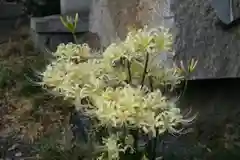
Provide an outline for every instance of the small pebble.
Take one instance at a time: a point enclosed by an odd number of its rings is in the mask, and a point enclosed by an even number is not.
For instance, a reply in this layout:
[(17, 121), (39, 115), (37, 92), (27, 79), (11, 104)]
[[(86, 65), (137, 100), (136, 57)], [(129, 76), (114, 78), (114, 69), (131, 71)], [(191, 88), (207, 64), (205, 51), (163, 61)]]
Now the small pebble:
[(19, 152), (14, 155), (17, 157), (19, 157), (23, 155), (21, 154), (23, 153)]

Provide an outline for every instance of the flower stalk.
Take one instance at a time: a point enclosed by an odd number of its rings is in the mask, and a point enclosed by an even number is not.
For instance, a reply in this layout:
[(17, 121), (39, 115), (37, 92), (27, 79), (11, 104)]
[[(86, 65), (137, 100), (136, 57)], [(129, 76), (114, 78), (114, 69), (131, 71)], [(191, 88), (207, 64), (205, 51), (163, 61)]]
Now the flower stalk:
[(148, 65), (149, 61), (148, 63), (149, 59), (149, 53), (146, 53), (146, 57), (144, 66), (144, 70), (142, 76), (141, 85), (141, 89), (142, 89), (144, 85), (145, 79), (147, 72)]
[(131, 62), (129, 60), (125, 60), (127, 61), (127, 65), (128, 77), (128, 83), (131, 84), (132, 82), (131, 68)]

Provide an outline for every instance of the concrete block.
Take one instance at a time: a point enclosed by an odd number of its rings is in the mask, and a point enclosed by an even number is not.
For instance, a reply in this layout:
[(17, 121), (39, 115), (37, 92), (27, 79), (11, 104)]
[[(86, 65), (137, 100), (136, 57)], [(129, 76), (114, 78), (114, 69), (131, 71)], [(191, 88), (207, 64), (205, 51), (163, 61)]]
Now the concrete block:
[[(30, 32), (31, 38), (34, 44), (34, 48), (39, 52), (44, 53), (46, 52), (46, 48), (51, 51), (54, 52), (59, 44), (63, 43), (65, 44), (70, 42), (74, 42), (74, 41), (73, 37), (71, 33), (39, 33), (31, 29)], [(79, 33), (75, 35), (79, 38), (83, 36), (85, 34), (83, 33)], [(85, 39), (84, 41), (86, 41)]]
[[(39, 33), (52, 33), (50, 32), (59, 33), (69, 33), (69, 32), (62, 23), (60, 19), (60, 15), (51, 15), (53, 16), (39, 17), (35, 17), (31, 18), (31, 29)], [(83, 12), (79, 13), (79, 18), (76, 30), (76, 32), (84, 32), (88, 31), (89, 26), (88, 13), (84, 13)], [(69, 16), (73, 16), (75, 15), (71, 15)], [(64, 14), (63, 16), (65, 16)]]
[(72, 40), (71, 35), (56, 35), (49, 33), (42, 34), (35, 31), (31, 29), (31, 38), (34, 44), (35, 49), (40, 52), (45, 52), (46, 50), (46, 48), (52, 50), (50, 51), (54, 51), (56, 48), (58, 44), (70, 41)]

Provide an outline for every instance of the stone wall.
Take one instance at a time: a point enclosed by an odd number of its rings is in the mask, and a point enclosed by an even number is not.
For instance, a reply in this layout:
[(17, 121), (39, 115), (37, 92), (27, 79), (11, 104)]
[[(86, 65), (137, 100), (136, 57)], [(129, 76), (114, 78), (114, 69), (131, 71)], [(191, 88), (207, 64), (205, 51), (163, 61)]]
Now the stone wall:
[(191, 114), (198, 113), (196, 120), (188, 129), (191, 128), (194, 130), (189, 130), (189, 133), (185, 134), (168, 136), (165, 139), (165, 156), (172, 160), (188, 160), (192, 159), (207, 160), (211, 160), (216, 159), (216, 160), (239, 159), (240, 157), (239, 149), (240, 139), (240, 126), (239, 128), (240, 121), (239, 117), (240, 113), (239, 100), (239, 95), (240, 83), (239, 79), (217, 79), (213, 80), (198, 80), (190, 81), (186, 91), (181, 100), (181, 107), (183, 111), (192, 108)]
[[(240, 65), (237, 64), (240, 62), (240, 56), (238, 56), (239, 48), (239, 35), (236, 30), (238, 28), (234, 28), (231, 30), (225, 31), (217, 25), (218, 19), (213, 9), (210, 4), (211, 0), (171, 0), (160, 0), (135, 0), (129, 1), (123, 0), (119, 1), (111, 0), (93, 0), (90, 22), (90, 30), (97, 33), (99, 36), (103, 46), (107, 46), (110, 42), (119, 38), (123, 38), (127, 30), (127, 26), (135, 24), (136, 26), (140, 26), (147, 24), (152, 27), (163, 25), (172, 29), (173, 34), (176, 36), (175, 45), (174, 47), (176, 51), (176, 60), (182, 60), (185, 62), (192, 58), (198, 59), (199, 63), (195, 72), (191, 78), (194, 79), (205, 79), (239, 77), (240, 75)], [(170, 5), (172, 2), (172, 8), (170, 11)]]
[(180, 0), (175, 2), (175, 24), (179, 30), (177, 34), (176, 43), (176, 48), (177, 54), (179, 59), (188, 59), (191, 57), (195, 57), (199, 60), (199, 64), (194, 78), (202, 79), (207, 78), (216, 78), (239, 77), (240, 73), (240, 69), (239, 62), (240, 62), (239, 51), (240, 47), (239, 42), (239, 36), (237, 33), (237, 28), (233, 28), (232, 30), (225, 31), (217, 25), (218, 19), (216, 15), (210, 5), (210, 0)]
[(100, 39), (103, 46), (109, 45), (113, 41), (118, 40), (124, 38), (130, 26), (141, 27), (147, 23), (150, 27), (160, 26), (161, 25), (165, 25), (168, 27), (172, 27), (173, 18), (167, 19), (163, 17), (170, 15), (169, 10), (170, 3), (169, 0), (160, 0), (162, 1), (154, 0), (130, 0), (132, 1), (123, 0), (119, 1), (115, 0), (93, 0), (90, 17), (90, 31), (98, 33)]

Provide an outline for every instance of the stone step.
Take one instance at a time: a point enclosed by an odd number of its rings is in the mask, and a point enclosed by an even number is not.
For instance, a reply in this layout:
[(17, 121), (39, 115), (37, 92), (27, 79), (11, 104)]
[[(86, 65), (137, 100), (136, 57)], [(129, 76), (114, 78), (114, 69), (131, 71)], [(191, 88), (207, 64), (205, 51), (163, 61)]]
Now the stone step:
[[(31, 18), (31, 29), (36, 32), (39, 33), (69, 33), (69, 32), (62, 23), (60, 19), (60, 16), (62, 15), (50, 15), (52, 16), (40, 17), (35, 17)], [(88, 31), (89, 26), (88, 13), (79, 13), (79, 19), (77, 25), (76, 32), (84, 32)], [(73, 17), (75, 16), (73, 15), (72, 15)], [(64, 14), (63, 16), (65, 16)]]

